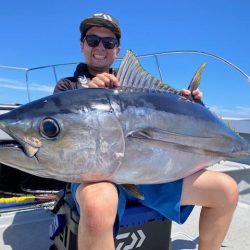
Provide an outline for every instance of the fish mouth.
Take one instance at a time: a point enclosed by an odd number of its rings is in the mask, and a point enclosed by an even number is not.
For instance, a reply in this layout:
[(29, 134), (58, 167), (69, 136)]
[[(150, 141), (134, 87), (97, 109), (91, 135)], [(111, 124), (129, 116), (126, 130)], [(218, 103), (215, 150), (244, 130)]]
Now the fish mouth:
[(19, 137), (19, 136), (12, 132), (10, 128), (6, 128), (4, 129), (0, 129), (9, 135), (9, 137), (12, 137), (8, 140), (4, 140), (0, 141), (0, 149), (2, 148), (9, 149), (13, 149), (22, 151), (26, 156), (30, 158), (34, 157), (37, 159), (36, 155), (41, 145), (41, 142), (37, 143), (32, 142), (30, 138), (26, 137), (25, 139)]
[(12, 138), (8, 139), (0, 140), (0, 163), (29, 173), (34, 175), (34, 165), (35, 167), (35, 173), (41, 172), (41, 175), (43, 170), (40, 166), (38, 157), (37, 153), (39, 149), (40, 148), (35, 148), (22, 141), (17, 140), (14, 136), (9, 134), (5, 129), (4, 133), (5, 132)]
[(0, 141), (0, 151), (1, 149), (10, 150), (18, 150), (22, 152), (23, 152), (23, 154), (30, 158), (34, 157), (37, 161), (36, 153), (38, 152), (38, 148), (35, 148), (29, 145), (24, 146), (16, 140), (3, 140), (5, 141)]
[(14, 140), (3, 140), (1, 141), (0, 139), (0, 148), (13, 148), (22, 149), (20, 150), (24, 151), (24, 149), (22, 145), (18, 142)]

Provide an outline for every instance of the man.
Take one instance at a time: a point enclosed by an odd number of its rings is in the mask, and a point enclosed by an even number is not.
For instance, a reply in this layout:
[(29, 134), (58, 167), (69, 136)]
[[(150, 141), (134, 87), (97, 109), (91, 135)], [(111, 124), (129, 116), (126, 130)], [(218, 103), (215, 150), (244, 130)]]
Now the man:
[[(156, 210), (166, 217), (179, 223), (183, 223), (192, 211), (193, 205), (197, 205), (202, 206), (200, 217), (199, 234), (199, 250), (219, 250), (228, 230), (238, 199), (238, 191), (237, 186), (233, 179), (222, 173), (202, 170), (192, 175), (177, 181), (165, 184), (151, 185), (138, 185), (139, 190), (144, 194), (145, 199), (139, 202), (144, 205)], [(86, 64), (79, 64), (75, 72), (74, 77), (65, 78), (59, 81), (55, 88), (55, 92), (86, 87), (93, 87), (91, 88), (104, 87), (111, 88), (119, 86), (119, 82), (115, 75), (115, 71), (110, 67), (120, 51), (120, 46), (121, 31), (117, 21), (110, 15), (101, 13), (89, 17), (82, 21), (80, 27), (81, 37), (80, 46), (86, 60)], [(78, 234), (78, 250), (114, 250), (113, 230), (117, 231), (119, 227), (119, 222), (123, 214), (126, 202), (133, 198), (117, 185), (106, 182), (92, 183), (72, 184), (72, 194), (75, 199), (80, 215)], [(198, 89), (192, 93), (198, 101), (201, 99), (202, 94)], [(181, 92), (185, 95), (191, 94), (187, 89)]]

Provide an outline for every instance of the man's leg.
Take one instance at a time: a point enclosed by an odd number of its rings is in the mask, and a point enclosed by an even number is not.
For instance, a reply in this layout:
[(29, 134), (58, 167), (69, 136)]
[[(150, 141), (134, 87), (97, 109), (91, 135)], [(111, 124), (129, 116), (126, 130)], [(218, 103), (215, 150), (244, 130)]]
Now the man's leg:
[(113, 235), (113, 227), (115, 220), (117, 211), (118, 201), (118, 195), (116, 187), (113, 184), (106, 182), (99, 183), (86, 185), (81, 184), (77, 189), (76, 198), (80, 207), (80, 218), (78, 232), (78, 250), (115, 250)]
[(199, 225), (199, 250), (219, 250), (228, 230), (235, 209), (237, 205), (238, 197), (238, 188), (236, 182), (229, 176), (219, 172), (202, 170), (184, 179), (182, 196), (181, 205), (198, 205), (202, 206)]

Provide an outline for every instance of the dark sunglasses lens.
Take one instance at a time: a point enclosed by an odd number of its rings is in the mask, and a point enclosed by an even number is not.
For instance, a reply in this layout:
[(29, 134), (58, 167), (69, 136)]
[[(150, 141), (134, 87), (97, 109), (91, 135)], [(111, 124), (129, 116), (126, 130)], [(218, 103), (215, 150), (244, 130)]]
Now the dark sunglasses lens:
[(99, 45), (101, 39), (99, 37), (95, 36), (87, 36), (85, 37), (87, 44), (91, 47), (95, 47)]
[(113, 49), (118, 43), (117, 39), (116, 38), (108, 37), (103, 37), (103, 38), (93, 35), (87, 35), (85, 38), (88, 45), (88, 46), (93, 47), (97, 47), (102, 40), (103, 46), (107, 49)]
[(116, 39), (111, 37), (105, 37), (107, 38), (102, 38), (102, 42), (105, 48), (108, 49), (113, 49), (118, 43)]

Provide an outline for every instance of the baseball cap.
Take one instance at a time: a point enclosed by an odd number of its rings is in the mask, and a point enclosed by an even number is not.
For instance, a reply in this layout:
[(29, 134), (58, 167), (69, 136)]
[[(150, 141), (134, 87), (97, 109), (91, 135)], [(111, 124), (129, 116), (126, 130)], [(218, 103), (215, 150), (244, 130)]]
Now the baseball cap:
[(110, 14), (102, 13), (96, 13), (89, 17), (88, 17), (81, 22), (80, 25), (81, 38), (83, 38), (86, 34), (87, 30), (94, 26), (103, 27), (107, 28), (113, 32), (116, 36), (116, 37), (120, 42), (121, 34), (121, 29), (120, 29), (118, 21), (112, 16)]

